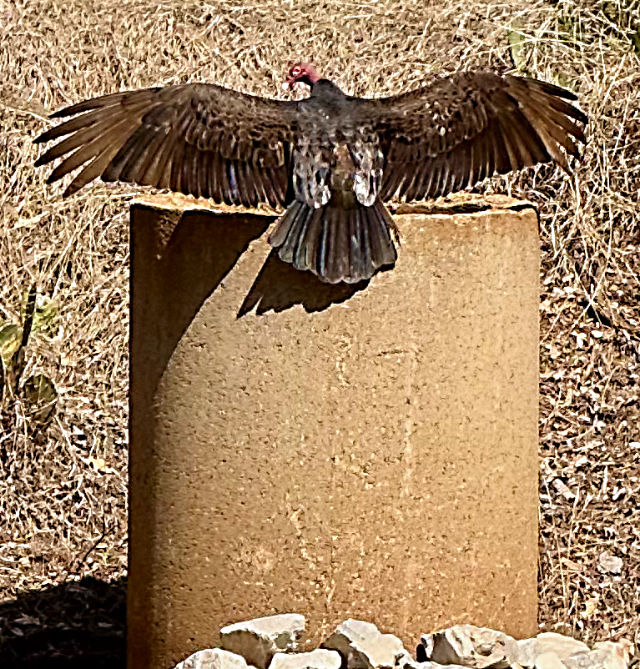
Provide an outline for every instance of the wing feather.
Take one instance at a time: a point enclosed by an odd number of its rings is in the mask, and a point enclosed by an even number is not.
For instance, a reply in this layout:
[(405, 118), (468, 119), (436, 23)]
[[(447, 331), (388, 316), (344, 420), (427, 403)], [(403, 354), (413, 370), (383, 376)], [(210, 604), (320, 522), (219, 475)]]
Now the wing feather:
[(438, 196), (473, 184), (489, 176), (553, 160), (568, 170), (567, 156), (579, 157), (578, 144), (586, 142), (582, 126), (587, 122), (587, 115), (570, 102), (577, 98), (573, 93), (557, 86), (536, 80), (476, 71), (435, 78), (423, 88), (387, 98), (363, 101), (358, 111), (377, 132), (385, 155), (384, 175), (381, 196), (383, 200), (398, 197), (413, 199)]
[(106, 179), (110, 181), (121, 181), (128, 182), (132, 181), (131, 175), (136, 173), (136, 166), (139, 160), (143, 155), (149, 144), (149, 133), (143, 128), (139, 128), (133, 132), (129, 141), (124, 144), (108, 168), (105, 172)]
[(117, 139), (120, 134), (131, 132), (134, 128), (132, 121), (128, 119), (123, 119), (117, 124), (111, 127), (102, 135), (94, 139), (88, 143), (80, 146), (64, 158), (62, 162), (53, 170), (48, 179), (48, 183), (53, 183), (103, 152), (103, 150), (110, 146), (115, 150), (118, 148)]
[(155, 131), (149, 141), (144, 159), (140, 161), (138, 169), (137, 178), (142, 185), (151, 185), (159, 180), (160, 173), (159, 166), (159, 160), (161, 160), (163, 155), (162, 147), (166, 144), (164, 134), (160, 131)]
[(295, 140), (297, 103), (272, 100), (244, 94), (212, 84), (189, 84), (116, 93), (78, 103), (53, 113), (52, 118), (68, 119), (39, 135), (36, 142), (47, 142), (63, 138), (38, 158), (37, 165), (44, 165), (61, 158), (49, 178), (50, 183), (84, 166), (71, 182), (65, 194), (73, 193), (98, 176), (105, 181), (121, 181), (170, 189), (199, 196), (207, 195), (218, 202), (254, 206), (261, 202), (276, 206), (283, 205), (287, 191), (289, 146)]

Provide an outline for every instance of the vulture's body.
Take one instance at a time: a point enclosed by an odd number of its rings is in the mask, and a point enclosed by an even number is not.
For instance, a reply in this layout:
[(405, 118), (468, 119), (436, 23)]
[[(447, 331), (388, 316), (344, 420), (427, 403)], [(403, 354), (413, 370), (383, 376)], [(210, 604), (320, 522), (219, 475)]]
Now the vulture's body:
[(568, 169), (566, 154), (578, 156), (576, 141), (585, 141), (581, 125), (587, 116), (567, 101), (576, 97), (564, 89), (540, 81), (485, 73), (464, 73), (436, 79), (421, 89), (381, 100), (348, 97), (334, 83), (318, 77), (310, 66), (293, 66), (289, 80), (310, 84), (312, 96), (299, 102), (277, 101), (246, 95), (212, 84), (192, 84), (119, 93), (79, 103), (55, 113), (53, 117), (75, 117), (45, 132), (37, 141), (66, 137), (37, 160), (39, 165), (63, 156), (48, 180), (53, 181), (82, 166), (64, 194), (71, 194), (94, 179), (131, 182), (211, 198), (217, 202), (249, 206), (264, 203), (285, 209), (269, 239), (283, 260), (299, 269), (312, 271), (324, 281), (351, 283), (370, 278), (378, 268), (395, 263), (394, 223), (383, 203), (392, 198), (417, 200), (435, 197), (464, 188), (488, 176), (552, 160)]

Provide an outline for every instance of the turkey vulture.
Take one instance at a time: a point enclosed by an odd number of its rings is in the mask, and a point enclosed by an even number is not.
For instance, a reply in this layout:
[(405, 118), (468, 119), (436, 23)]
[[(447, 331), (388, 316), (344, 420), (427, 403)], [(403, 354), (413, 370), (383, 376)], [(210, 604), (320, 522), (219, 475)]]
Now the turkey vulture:
[(394, 222), (383, 203), (390, 199), (422, 200), (462, 189), (489, 176), (553, 160), (568, 171), (567, 155), (579, 157), (577, 143), (586, 141), (582, 127), (588, 116), (568, 102), (577, 96), (560, 87), (537, 80), (487, 72), (467, 72), (435, 77), (419, 89), (386, 98), (366, 99), (349, 96), (305, 62), (291, 66), (286, 84), (302, 83), (308, 85), (312, 94), (302, 101), (281, 101), (244, 94), (213, 84), (196, 83), (116, 93), (78, 103), (54, 113), (52, 118), (73, 117), (39, 135), (37, 143), (65, 137), (39, 157), (37, 166), (63, 157), (48, 179), (49, 184), (82, 166), (63, 194), (72, 194), (96, 178), (148, 185), (248, 207), (261, 203), (284, 208), (269, 239), (283, 261), (316, 274), (322, 281), (355, 283), (370, 278), (378, 268), (395, 263)]

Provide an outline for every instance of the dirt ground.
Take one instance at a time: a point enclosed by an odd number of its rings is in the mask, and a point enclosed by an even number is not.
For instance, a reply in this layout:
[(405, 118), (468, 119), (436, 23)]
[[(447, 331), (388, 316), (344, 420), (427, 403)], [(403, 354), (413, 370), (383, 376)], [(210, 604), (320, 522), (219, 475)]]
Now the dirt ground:
[[(411, 0), (212, 2), (81, 0), (0, 0), (0, 350), (7, 366), (7, 388), (18, 370), (25, 388), (17, 400), (8, 389), (0, 407), (0, 665), (22, 667), (122, 666), (127, 538), (126, 531), (128, 319), (128, 201), (139, 189), (97, 184), (64, 201), (59, 187), (45, 187), (48, 170), (32, 167), (39, 150), (30, 140), (48, 126), (46, 114), (68, 103), (118, 90), (204, 79), (267, 96), (285, 96), (280, 86), (290, 60), (309, 59), (351, 94), (390, 94), (418, 85), (427, 73), (482, 68), (530, 74), (574, 89), (590, 118), (588, 147), (572, 178), (548, 165), (489, 181), (474, 189), (526, 198), (539, 204), (542, 259), (541, 296), (540, 626), (571, 634), (590, 641), (623, 636), (640, 643), (640, 413), (638, 402), (640, 363), (640, 204), (640, 0), (550, 0), (486, 2), (479, 0)], [(30, 303), (35, 307), (28, 345), (18, 348)], [(54, 413), (41, 404), (57, 396)]]

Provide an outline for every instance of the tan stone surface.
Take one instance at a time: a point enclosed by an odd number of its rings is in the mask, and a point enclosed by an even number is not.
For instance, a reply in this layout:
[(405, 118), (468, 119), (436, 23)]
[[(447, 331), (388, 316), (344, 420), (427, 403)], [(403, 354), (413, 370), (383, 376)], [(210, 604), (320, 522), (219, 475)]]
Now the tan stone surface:
[(422, 633), (465, 622), (497, 628), (518, 637), (536, 633), (538, 332), (538, 241), (536, 212), (503, 199), (492, 209), (463, 214), (404, 214), (396, 217), (404, 241), (395, 270), (379, 274), (363, 289), (327, 286), (275, 259), (263, 234), (272, 217), (187, 211), (181, 217), (164, 204), (134, 206), (132, 213), (131, 502), (129, 602), (129, 666), (138, 669), (165, 669), (197, 649), (216, 645), (219, 627), (240, 620), (293, 610), (307, 616), (310, 644), (323, 640), (344, 618), (362, 618), (399, 637), (412, 649)]

